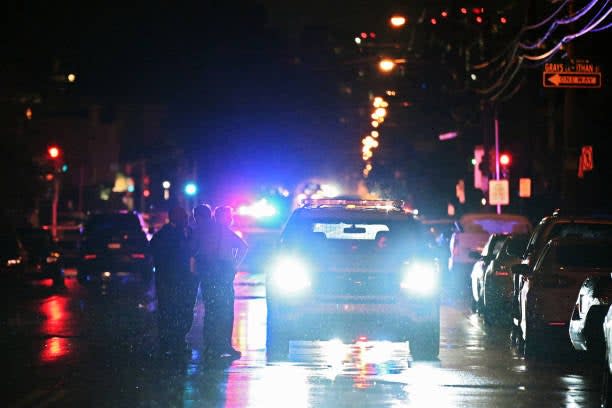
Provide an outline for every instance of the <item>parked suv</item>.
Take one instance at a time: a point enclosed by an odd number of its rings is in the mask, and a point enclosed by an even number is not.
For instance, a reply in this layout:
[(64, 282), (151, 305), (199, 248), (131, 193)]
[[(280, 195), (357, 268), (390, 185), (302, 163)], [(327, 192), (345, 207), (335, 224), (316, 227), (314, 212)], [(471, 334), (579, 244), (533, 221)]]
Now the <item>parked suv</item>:
[(152, 263), (145, 231), (146, 228), (140, 213), (124, 211), (122, 212), (114, 212), (96, 213), (89, 215), (84, 227), (77, 276), (80, 283), (85, 284), (93, 282), (114, 280), (123, 281), (135, 281), (149, 284), (152, 278)]
[[(556, 211), (551, 215), (543, 218), (534, 229), (531, 234), (525, 250), (521, 257), (521, 264), (527, 265), (528, 269), (533, 269), (533, 265), (540, 252), (550, 240), (559, 237), (569, 237), (599, 239), (612, 239), (612, 217), (602, 217), (568, 214), (564, 214), (560, 211)], [(520, 304), (519, 292), (523, 283), (523, 279), (520, 275), (514, 274), (513, 279), (514, 283), (512, 312), (514, 324), (517, 328), (520, 322), (518, 320)], [(513, 254), (519, 256), (522, 254)]]
[(362, 337), (409, 342), (411, 355), (417, 359), (435, 359), (439, 353), (440, 323), (439, 300), (439, 268), (431, 249), (428, 245), (431, 241), (426, 229), (413, 215), (404, 211), (400, 202), (372, 200), (346, 200), (325, 199), (307, 201), (291, 215), (282, 232), (266, 275), (267, 301), (267, 358), (285, 357), (289, 350), (289, 342), (294, 339), (321, 340), (336, 338), (350, 341)]

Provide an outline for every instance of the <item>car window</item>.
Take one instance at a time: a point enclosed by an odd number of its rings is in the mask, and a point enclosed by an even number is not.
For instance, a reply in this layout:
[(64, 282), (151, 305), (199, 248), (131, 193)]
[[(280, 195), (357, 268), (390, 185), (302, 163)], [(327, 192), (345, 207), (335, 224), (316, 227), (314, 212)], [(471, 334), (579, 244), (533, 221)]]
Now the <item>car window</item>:
[(527, 236), (522, 236), (518, 237), (514, 236), (508, 239), (506, 243), (504, 252), (504, 256), (512, 256), (509, 254), (522, 254), (525, 250), (528, 240)]
[(549, 264), (554, 257), (554, 247), (548, 246), (543, 249), (534, 266), (534, 271), (539, 272), (544, 272), (545, 268), (543, 266)]
[(586, 238), (612, 238), (612, 223), (586, 222), (560, 222), (553, 225), (550, 229), (549, 233), (542, 233), (540, 229), (538, 235), (533, 235), (530, 241), (530, 250), (536, 249), (540, 247), (550, 240), (557, 237), (570, 237), (572, 236)]
[(528, 220), (518, 218), (485, 218), (474, 218), (466, 217), (461, 219), (461, 226), (463, 231), (467, 232), (496, 234), (523, 234), (529, 232), (531, 226)]
[(294, 217), (287, 225), (281, 239), (283, 243), (290, 245), (307, 245), (312, 242), (325, 242), (328, 246), (340, 251), (345, 249), (350, 250), (353, 242), (359, 242), (373, 249), (381, 250), (419, 247), (424, 249), (428, 242), (426, 231), (423, 225), (411, 219), (400, 220), (396, 219), (364, 219), (357, 222), (349, 222), (336, 218), (318, 218), (308, 219), (304, 217)]
[(85, 226), (85, 230), (90, 234), (94, 233), (98, 233), (106, 231), (120, 231), (131, 232), (142, 231), (142, 227), (137, 216), (133, 214), (97, 214), (90, 217)]
[(496, 256), (499, 252), (500, 250), (503, 246), (506, 239), (504, 238), (499, 239), (495, 240), (492, 250), (491, 254), (492, 256)]
[(583, 267), (590, 268), (608, 268), (612, 267), (612, 252), (610, 246), (604, 245), (578, 245), (574, 246), (565, 246), (556, 253), (556, 259), (558, 264), (569, 268), (579, 268)]

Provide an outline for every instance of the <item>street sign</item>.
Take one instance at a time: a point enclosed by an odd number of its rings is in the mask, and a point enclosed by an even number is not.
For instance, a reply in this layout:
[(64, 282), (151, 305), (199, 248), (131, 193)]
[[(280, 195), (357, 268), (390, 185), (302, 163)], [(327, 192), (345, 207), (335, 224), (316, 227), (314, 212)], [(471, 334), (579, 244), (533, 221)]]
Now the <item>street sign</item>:
[(520, 178), (519, 181), (519, 197), (523, 198), (527, 198), (531, 197), (531, 179), (529, 178)]
[(580, 73), (582, 74), (574, 73), (548, 73), (544, 72), (543, 77), (543, 87), (562, 88), (601, 88), (601, 73)]
[(587, 145), (582, 147), (581, 151), (581, 155), (579, 160), (578, 173), (578, 178), (584, 178), (584, 171), (592, 171), (594, 166), (593, 163), (593, 149), (591, 145)]
[(545, 65), (542, 80), (543, 86), (549, 88), (601, 88), (602, 84), (602, 74), (599, 67), (590, 63), (588, 60), (576, 60), (568, 64), (549, 63)]
[(501, 180), (489, 180), (489, 201), (488, 199), (490, 205), (509, 205), (509, 183), (507, 179), (503, 179)]

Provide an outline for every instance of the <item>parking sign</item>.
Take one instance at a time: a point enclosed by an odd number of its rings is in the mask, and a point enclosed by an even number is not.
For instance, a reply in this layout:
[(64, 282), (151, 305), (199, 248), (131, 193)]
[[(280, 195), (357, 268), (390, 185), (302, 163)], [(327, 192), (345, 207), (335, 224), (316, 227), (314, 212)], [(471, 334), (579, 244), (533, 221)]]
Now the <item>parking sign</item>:
[(507, 178), (502, 180), (489, 180), (489, 205), (509, 205), (509, 184)]

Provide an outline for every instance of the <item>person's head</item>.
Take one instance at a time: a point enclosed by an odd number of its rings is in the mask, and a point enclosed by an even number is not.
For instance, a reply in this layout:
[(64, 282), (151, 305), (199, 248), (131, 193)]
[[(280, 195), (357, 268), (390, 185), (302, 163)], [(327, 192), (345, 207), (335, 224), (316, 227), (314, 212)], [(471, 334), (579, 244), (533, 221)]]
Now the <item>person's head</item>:
[(210, 222), (212, 218), (212, 211), (209, 205), (205, 204), (200, 204), (193, 208), (193, 217), (196, 223), (199, 224)]
[(233, 223), (233, 211), (232, 207), (228, 206), (220, 206), (216, 208), (214, 213), (215, 221), (219, 224), (227, 226), (231, 226)]
[(176, 206), (169, 210), (168, 216), (170, 223), (175, 225), (178, 227), (184, 227), (187, 223), (187, 218), (188, 218), (186, 210), (182, 207)]

